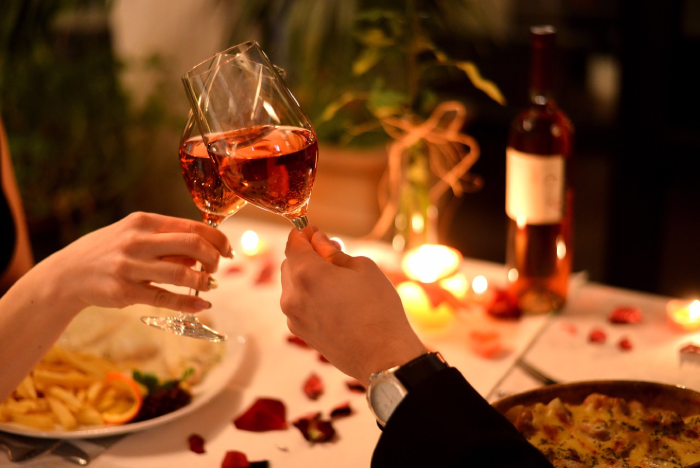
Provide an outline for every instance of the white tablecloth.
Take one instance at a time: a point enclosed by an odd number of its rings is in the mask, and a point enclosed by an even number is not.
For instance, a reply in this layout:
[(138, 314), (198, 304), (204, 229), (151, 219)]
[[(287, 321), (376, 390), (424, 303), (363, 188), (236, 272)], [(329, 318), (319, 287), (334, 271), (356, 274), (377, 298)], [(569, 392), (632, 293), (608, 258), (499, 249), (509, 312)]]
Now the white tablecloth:
[[(236, 333), (246, 340), (240, 365), (224, 390), (203, 408), (168, 424), (125, 436), (90, 464), (97, 468), (147, 467), (219, 467), (227, 450), (237, 450), (245, 453), (250, 461), (269, 460), (271, 467), (367, 467), (380, 433), (366, 405), (364, 394), (350, 392), (346, 385), (347, 377), (328, 364), (320, 361), (315, 352), (289, 343), (285, 317), (279, 309), (279, 269), (289, 227), (233, 217), (222, 226), (238, 253), (238, 259), (223, 261), (217, 276), (221, 287), (204, 295), (214, 304), (213, 321), (232, 321)], [(437, 333), (418, 330), (427, 347), (441, 351), (450, 364), (460, 369), (473, 386), (484, 396), (517, 392), (539, 384), (512, 366), (518, 356), (561, 381), (622, 378), (652, 380), (685, 385), (700, 390), (700, 367), (680, 367), (678, 347), (693, 340), (700, 341), (700, 334), (683, 334), (672, 331), (665, 323), (664, 306), (669, 299), (576, 281), (567, 308), (556, 316), (533, 316), (510, 322), (495, 322), (476, 312), (460, 314), (450, 327)], [(353, 415), (334, 421), (338, 439), (331, 443), (310, 444), (294, 426), (282, 431), (256, 433), (237, 430), (231, 421), (260, 397), (278, 398), (286, 404), (288, 421), (319, 410), (325, 416), (338, 404), (349, 401)], [(467, 347), (467, 334), (473, 329), (496, 329), (507, 351), (496, 360), (479, 357)], [(466, 259), (461, 269), (469, 279), (479, 274), (487, 277), (492, 286), (502, 284), (505, 276), (503, 266)], [(381, 264), (389, 265), (397, 259), (387, 245), (346, 240), (349, 254), (368, 254)], [(646, 318), (641, 325), (612, 325), (605, 319), (616, 305), (633, 305), (642, 309)], [(268, 247), (269, 257), (246, 257), (240, 254), (240, 235), (247, 229), (255, 230)], [(303, 381), (313, 372), (320, 376), (325, 385), (325, 393), (315, 402), (302, 392)], [(274, 263), (274, 277), (269, 284), (256, 285), (254, 281), (268, 258)], [(194, 432), (204, 437), (206, 454), (195, 454), (188, 449), (187, 437)], [(591, 344), (586, 337), (593, 327), (604, 328), (608, 338), (605, 344)], [(633, 350), (623, 352), (616, 344), (624, 334), (633, 344)], [(238, 265), (241, 272), (229, 272)]]

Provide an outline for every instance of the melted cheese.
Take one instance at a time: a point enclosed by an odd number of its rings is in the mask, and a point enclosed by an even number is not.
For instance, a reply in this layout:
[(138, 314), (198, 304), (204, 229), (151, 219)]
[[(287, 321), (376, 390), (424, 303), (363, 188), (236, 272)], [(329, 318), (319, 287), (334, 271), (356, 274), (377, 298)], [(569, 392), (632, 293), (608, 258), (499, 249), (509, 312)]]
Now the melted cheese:
[(531, 407), (516, 406), (505, 414), (515, 425), (557, 468), (600, 467), (680, 468), (700, 461), (700, 415), (690, 416), (683, 419), (672, 411), (656, 408), (649, 408), (636, 401), (628, 401), (599, 394), (592, 394), (580, 405), (563, 403), (557, 398), (546, 405), (539, 403)]

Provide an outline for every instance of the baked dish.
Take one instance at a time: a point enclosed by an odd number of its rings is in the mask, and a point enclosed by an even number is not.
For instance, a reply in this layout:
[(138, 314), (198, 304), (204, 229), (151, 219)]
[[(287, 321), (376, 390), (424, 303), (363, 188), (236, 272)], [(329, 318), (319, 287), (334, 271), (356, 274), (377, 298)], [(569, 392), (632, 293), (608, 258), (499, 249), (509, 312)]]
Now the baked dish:
[(519, 431), (551, 461), (556, 468), (575, 468), (596, 467), (685, 468), (700, 465), (700, 394), (686, 389), (658, 384), (639, 382), (601, 382), (596, 383), (580, 383), (575, 386), (559, 385), (502, 400), (493, 404), (515, 425)]

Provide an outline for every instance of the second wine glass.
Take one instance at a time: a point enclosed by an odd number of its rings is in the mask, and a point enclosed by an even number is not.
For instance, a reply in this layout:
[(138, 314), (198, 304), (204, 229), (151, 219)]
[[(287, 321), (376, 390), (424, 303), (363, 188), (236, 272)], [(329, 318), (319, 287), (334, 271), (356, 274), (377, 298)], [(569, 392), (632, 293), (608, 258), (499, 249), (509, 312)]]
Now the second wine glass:
[(193, 111), (211, 156), (216, 162), (219, 176), (230, 189), (249, 203), (287, 218), (300, 230), (308, 225), (306, 212), (315, 177), (318, 157), (317, 137), (312, 125), (287, 87), (279, 73), (256, 43), (248, 42), (230, 48), (201, 63), (185, 74), (182, 79)]
[[(190, 110), (180, 142), (178, 155), (182, 174), (191, 196), (200, 213), (203, 222), (216, 228), (226, 219), (235, 213), (247, 203), (239, 197), (226, 186), (218, 176), (216, 167), (209, 155), (205, 143), (200, 135)], [(140, 319), (145, 323), (159, 329), (180, 335), (213, 341), (226, 341), (227, 336), (201, 323), (195, 314), (181, 313), (176, 316), (145, 316)], [(190, 290), (190, 294), (199, 295), (199, 290)], [(201, 265), (198, 261), (194, 269), (201, 270)]]

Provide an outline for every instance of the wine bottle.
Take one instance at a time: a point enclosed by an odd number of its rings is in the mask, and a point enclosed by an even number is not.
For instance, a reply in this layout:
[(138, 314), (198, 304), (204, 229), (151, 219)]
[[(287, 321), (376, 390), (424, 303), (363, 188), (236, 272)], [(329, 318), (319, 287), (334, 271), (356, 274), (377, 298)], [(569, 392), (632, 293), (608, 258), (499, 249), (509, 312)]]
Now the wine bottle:
[(555, 29), (550, 26), (531, 27), (531, 50), (530, 103), (528, 108), (519, 113), (510, 127), (506, 152), (506, 212), (508, 219), (507, 252), (506, 257), (509, 290), (525, 313), (545, 313), (558, 310), (565, 304), (572, 261), (572, 207), (573, 203), (572, 166), (573, 125), (552, 97), (555, 72)]

